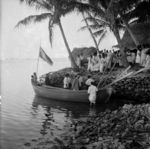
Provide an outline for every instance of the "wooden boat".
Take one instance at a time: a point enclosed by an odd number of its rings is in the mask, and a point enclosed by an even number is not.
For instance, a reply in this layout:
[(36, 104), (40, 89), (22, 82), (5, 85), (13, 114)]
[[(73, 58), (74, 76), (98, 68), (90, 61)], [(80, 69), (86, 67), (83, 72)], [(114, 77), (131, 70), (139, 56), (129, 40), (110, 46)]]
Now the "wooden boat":
[[(38, 85), (36, 82), (32, 81), (31, 80), (33, 88), (35, 93), (37, 96), (47, 98), (61, 101), (78, 102), (82, 102), (87, 103), (89, 102), (88, 97), (88, 95), (87, 90), (82, 90), (76, 91), (68, 89), (61, 88), (49, 86), (43, 85)], [(108, 88), (106, 88), (98, 91), (98, 93), (97, 97), (96, 102), (101, 103), (99, 102), (104, 102), (108, 101), (112, 93), (112, 88), (110, 87)]]

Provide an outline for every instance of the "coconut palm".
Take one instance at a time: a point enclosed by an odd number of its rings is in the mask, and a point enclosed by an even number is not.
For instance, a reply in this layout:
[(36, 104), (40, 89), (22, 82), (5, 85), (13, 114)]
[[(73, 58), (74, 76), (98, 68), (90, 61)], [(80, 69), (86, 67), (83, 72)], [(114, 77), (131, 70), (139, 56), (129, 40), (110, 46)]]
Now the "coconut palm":
[[(110, 28), (110, 29), (114, 34), (118, 42), (118, 44), (120, 47), (123, 59), (121, 59), (125, 62), (123, 62), (126, 66), (128, 65), (125, 54), (124, 49), (121, 43), (121, 40), (119, 32), (120, 27), (122, 28), (126, 28), (134, 42), (136, 46), (139, 44), (135, 36), (130, 28), (129, 23), (133, 20), (135, 20), (135, 15), (139, 20), (139, 18), (143, 18), (139, 15), (138, 18), (135, 12), (139, 12), (136, 10), (140, 10), (139, 8), (141, 5), (143, 6), (144, 1), (136, 0), (132, 1), (128, 0), (124, 1), (125, 0), (89, 0), (89, 4), (93, 6), (92, 11), (94, 15), (92, 19), (91, 18), (89, 19), (96, 23), (96, 27), (98, 23), (99, 22), (99, 26), (101, 30), (102, 27), (100, 26), (106, 26)], [(135, 14), (130, 16), (133, 16), (129, 18), (130, 14), (131, 14), (133, 13)], [(97, 17), (98, 17), (99, 20), (98, 22), (97, 19), (94, 18)], [(148, 12), (150, 11), (146, 11), (146, 14), (150, 13)], [(138, 9), (137, 6), (138, 6), (139, 6)], [(147, 10), (149, 10), (148, 7)], [(95, 26), (92, 27), (95, 28)], [(94, 19), (95, 21), (93, 21)]]
[[(118, 3), (118, 8), (120, 8), (120, 16), (124, 24), (132, 39), (136, 46), (138, 46), (139, 42), (136, 37), (133, 33), (131, 29), (129, 24), (134, 23), (145, 22), (150, 21), (150, 0), (140, 0), (128, 1), (130, 0), (125, 1), (121, 0), (123, 1), (120, 3)], [(119, 7), (122, 5), (123, 5), (123, 7)]]
[[(106, 27), (107, 28), (104, 24), (102, 26), (102, 21), (97, 19), (94, 17), (88, 12), (88, 16), (85, 16), (85, 14), (83, 14), (83, 17), (86, 24), (86, 26), (81, 27), (80, 31), (81, 30), (83, 30), (88, 29), (95, 44), (95, 46), (97, 49), (98, 51), (99, 49), (99, 45), (102, 40), (106, 35), (107, 31)], [(97, 38), (98, 36), (98, 41), (96, 40)], [(87, 22), (89, 21), (90, 23)]]
[(48, 23), (49, 37), (51, 45), (52, 45), (53, 35), (53, 29), (54, 25), (58, 25), (60, 29), (65, 45), (69, 54), (69, 59), (70, 57), (71, 63), (73, 68), (77, 68), (77, 66), (73, 57), (68, 43), (62, 26), (61, 21), (61, 17), (64, 16), (69, 13), (73, 11), (75, 7), (74, 6), (69, 0), (20, 0), (20, 2), (24, 2), (28, 5), (32, 7), (34, 7), (38, 9), (44, 10), (46, 12), (39, 14), (41, 15), (33, 15), (29, 16), (18, 22), (17, 26), (22, 25), (26, 25), (32, 22), (40, 22), (46, 19), (50, 20), (49, 21)]
[(105, 0), (107, 1), (101, 0), (89, 0), (89, 4), (91, 7), (90, 11), (92, 14), (88, 20), (93, 22), (94, 24), (90, 25), (93, 27), (91, 28), (100, 29), (95, 32), (95, 35), (101, 35), (102, 38), (106, 33), (106, 28), (109, 28), (114, 34), (117, 40), (121, 50), (120, 49), (121, 53), (124, 66), (128, 66), (128, 64), (124, 50), (124, 49), (121, 43), (121, 40), (119, 32), (119, 26), (117, 25), (120, 25), (117, 16), (116, 12), (112, 9), (112, 5), (114, 1), (115, 0)]
[[(93, 33), (89, 24), (83, 11), (82, 14), (82, 15), (84, 19), (86, 26), (86, 27), (89, 31), (92, 38), (94, 42), (96, 48), (98, 52), (99, 50), (98, 43), (97, 42), (94, 35), (93, 34)], [(83, 29), (84, 29), (84, 27), (80, 28)]]

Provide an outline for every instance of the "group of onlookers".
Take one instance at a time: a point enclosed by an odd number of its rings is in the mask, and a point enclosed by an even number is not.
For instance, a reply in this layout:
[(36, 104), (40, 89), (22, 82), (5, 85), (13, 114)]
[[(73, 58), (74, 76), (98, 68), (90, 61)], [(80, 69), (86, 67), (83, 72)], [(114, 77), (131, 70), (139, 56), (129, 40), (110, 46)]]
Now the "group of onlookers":
[(88, 88), (91, 84), (91, 82), (94, 82), (94, 79), (92, 79), (91, 75), (88, 75), (88, 78), (86, 80), (82, 78), (84, 77), (82, 76), (78, 73), (79, 74), (75, 74), (74, 78), (71, 78), (69, 73), (67, 73), (64, 78), (63, 83), (63, 87), (67, 89), (78, 90), (88, 89)]
[(86, 81), (84, 83), (83, 78), (80, 74), (76, 74), (74, 79), (71, 79), (70, 75), (67, 73), (64, 78), (63, 83), (65, 89), (71, 89), (75, 91), (85, 89), (87, 89), (87, 91), (89, 95), (89, 100), (91, 105), (94, 104), (95, 104), (96, 100), (96, 96), (98, 89), (97, 89), (94, 79), (90, 76), (92, 75), (88, 75), (88, 77)]
[(141, 66), (142, 66), (146, 68), (150, 68), (150, 47), (147, 45), (139, 45), (136, 49), (130, 50), (131, 49), (126, 49), (127, 57), (128, 62), (132, 65), (132, 64), (136, 64), (135, 63), (140, 65)]
[(113, 52), (114, 51), (103, 50), (105, 51), (102, 51), (95, 53), (86, 59), (88, 59), (88, 65), (87, 70), (92, 72), (94, 71), (98, 71), (102, 73), (103, 73), (104, 70), (107, 66), (108, 70), (111, 66), (110, 59), (112, 58)]
[[(98, 71), (101, 73), (102, 73), (106, 70), (110, 70), (113, 66), (119, 66), (119, 67), (123, 66), (122, 61), (120, 50), (116, 51), (112, 50), (114, 49), (107, 51), (109, 50), (104, 49), (104, 50), (96, 52), (92, 54), (88, 57), (87, 58), (88, 62), (87, 66), (87, 70), (91, 72)], [(128, 61), (130, 65), (132, 65), (136, 63), (142, 66), (147, 68), (150, 67), (150, 48), (146, 45), (141, 45), (136, 48), (138, 49), (132, 49), (132, 50), (125, 47), (125, 52), (127, 57), (127, 61)], [(76, 62), (80, 69), (83, 65), (82, 64), (84, 58), (82, 53), (81, 55), (78, 55), (76, 59)]]
[[(87, 70), (92, 72), (94, 71), (98, 71), (102, 73), (106, 70), (104, 69), (112, 69), (113, 66), (122, 66), (122, 64), (121, 55), (119, 49), (118, 51), (110, 50), (111, 51), (106, 50), (102, 50), (91, 55), (87, 58), (88, 60)], [(89, 95), (89, 98), (90, 104), (95, 104), (96, 98), (96, 96), (98, 89), (96, 86), (94, 79), (90, 76), (92, 75), (88, 75), (88, 77), (85, 81), (83, 78), (79, 73), (77, 74), (72, 78), (70, 77), (69, 73), (67, 73), (64, 78), (63, 81), (63, 88), (67, 89), (71, 89), (75, 91), (80, 90), (86, 89)], [(130, 65), (138, 64), (146, 68), (150, 68), (150, 49), (148, 46), (144, 45), (140, 45), (135, 49), (132, 50), (125, 48), (125, 52), (127, 57), (127, 61), (128, 61)], [(79, 67), (79, 68), (83, 67), (83, 58), (84, 60), (83, 54), (77, 56), (76, 62)], [(38, 84), (36, 72), (32, 76), (32, 81)], [(48, 74), (47, 74), (45, 78), (45, 85), (50, 85), (50, 82)]]

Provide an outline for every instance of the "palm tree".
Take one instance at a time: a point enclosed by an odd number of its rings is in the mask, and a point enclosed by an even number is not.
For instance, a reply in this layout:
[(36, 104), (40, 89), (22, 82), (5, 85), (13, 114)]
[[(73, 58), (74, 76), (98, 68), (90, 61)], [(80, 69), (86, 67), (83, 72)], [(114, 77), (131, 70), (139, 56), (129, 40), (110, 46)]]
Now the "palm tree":
[[(92, 12), (94, 15), (93, 20), (96, 20), (95, 17), (98, 17), (100, 24), (99, 22), (100, 29), (102, 25), (104, 26), (108, 26), (110, 29), (114, 34), (118, 42), (118, 44), (121, 50), (122, 58), (123, 62), (125, 66), (128, 66), (128, 61), (127, 63), (126, 55), (124, 51), (124, 47), (122, 45), (120, 36), (119, 31), (120, 28), (126, 28), (135, 44), (137, 46), (139, 43), (136, 38), (136, 36), (135, 36), (130, 28), (129, 23), (135, 21), (135, 18), (139, 20), (142, 18), (149, 20), (148, 18), (150, 18), (147, 16), (150, 16), (149, 6), (149, 2), (140, 0), (136, 0), (132, 1), (128, 0), (124, 1), (125, 0), (89, 0), (89, 4), (91, 5)], [(147, 9), (148, 10), (147, 11), (143, 13), (146, 14), (147, 17), (144, 17), (144, 15), (137, 15), (141, 7), (143, 8), (143, 7)], [(95, 21), (96, 26), (97, 25), (97, 21)], [(147, 4), (147, 8), (146, 7)], [(130, 16), (132, 17), (129, 17)], [(106, 23), (103, 23), (104, 22)]]
[[(120, 16), (120, 17), (122, 20), (125, 26), (125, 27), (130, 35), (132, 39), (136, 46), (140, 45), (139, 44), (138, 40), (136, 38), (136, 36), (135, 36), (130, 28), (130, 25), (128, 24), (134, 23), (145, 22), (150, 21), (150, 0), (136, 0), (132, 1), (128, 0), (125, 1), (121, 0), (123, 1), (120, 0), (119, 4), (118, 2), (118, 8), (120, 8), (119, 12)], [(123, 7), (120, 6), (122, 5)]]
[[(81, 27), (80, 31), (81, 30), (83, 30), (88, 29), (91, 35), (91, 37), (92, 37), (96, 47), (97, 47), (98, 50), (99, 48), (98, 49), (99, 45), (102, 40), (106, 35), (107, 31), (107, 27), (106, 23), (105, 26), (102, 21), (92, 16), (93, 15), (88, 12), (88, 16), (86, 18), (85, 14), (83, 17), (86, 24), (86, 26)], [(96, 38), (99, 37), (98, 41), (97, 42)], [(89, 21), (90, 23), (90, 24), (88, 23)]]
[[(98, 43), (97, 42), (94, 35), (93, 34), (93, 33), (89, 24), (83, 11), (82, 14), (82, 15), (84, 19), (86, 26), (86, 27), (89, 31), (92, 38), (94, 42), (95, 46), (97, 50), (98, 52), (99, 50)], [(83, 27), (82, 29), (84, 29)]]
[(73, 68), (78, 68), (77, 64), (76, 64), (71, 52), (70, 48), (65, 35), (61, 22), (61, 17), (66, 15), (74, 10), (74, 8), (71, 2), (67, 0), (20, 0), (20, 2), (26, 2), (26, 4), (32, 7), (34, 7), (38, 9), (41, 9), (47, 11), (44, 13), (39, 14), (41, 15), (33, 15), (29, 16), (22, 20), (18, 22), (19, 23), (15, 26), (23, 25), (21, 24), (26, 25), (32, 22), (40, 22), (46, 19), (50, 20), (49, 21), (48, 25), (49, 33), (49, 37), (51, 45), (52, 45), (53, 33), (53, 29), (54, 25), (58, 25), (60, 29), (65, 45), (69, 54), (69, 59), (70, 57), (71, 63)]
[(99, 25), (99, 31), (98, 29), (95, 33), (95, 35), (101, 35), (103, 37), (106, 33), (106, 28), (109, 28), (114, 34), (117, 40), (120, 47), (121, 54), (122, 56), (122, 60), (125, 67), (128, 66), (128, 61), (127, 63), (126, 55), (124, 51), (124, 49), (121, 43), (121, 40), (119, 32), (119, 24), (116, 12), (112, 9), (112, 7), (114, 0), (89, 0), (89, 4), (91, 9), (89, 11), (94, 15), (88, 19), (88, 20), (93, 22), (94, 24), (89, 27), (95, 28), (97, 29)]

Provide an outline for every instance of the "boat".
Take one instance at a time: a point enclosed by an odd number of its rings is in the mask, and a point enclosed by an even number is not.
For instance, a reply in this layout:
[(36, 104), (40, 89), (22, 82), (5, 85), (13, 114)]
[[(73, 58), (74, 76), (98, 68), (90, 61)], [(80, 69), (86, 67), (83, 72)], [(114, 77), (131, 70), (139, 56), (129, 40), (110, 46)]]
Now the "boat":
[[(80, 90), (76, 91), (69, 89), (67, 89), (56, 87), (44, 85), (40, 85), (35, 82), (36, 81), (31, 80), (31, 81), (34, 91), (37, 96), (46, 98), (54, 100), (64, 101), (73, 102), (80, 102), (87, 103), (89, 102), (88, 97), (88, 95), (87, 90)], [(106, 88), (104, 88), (99, 90), (97, 96), (96, 102), (99, 103), (105, 102), (109, 101), (110, 98), (112, 93), (112, 88), (110, 87)]]

